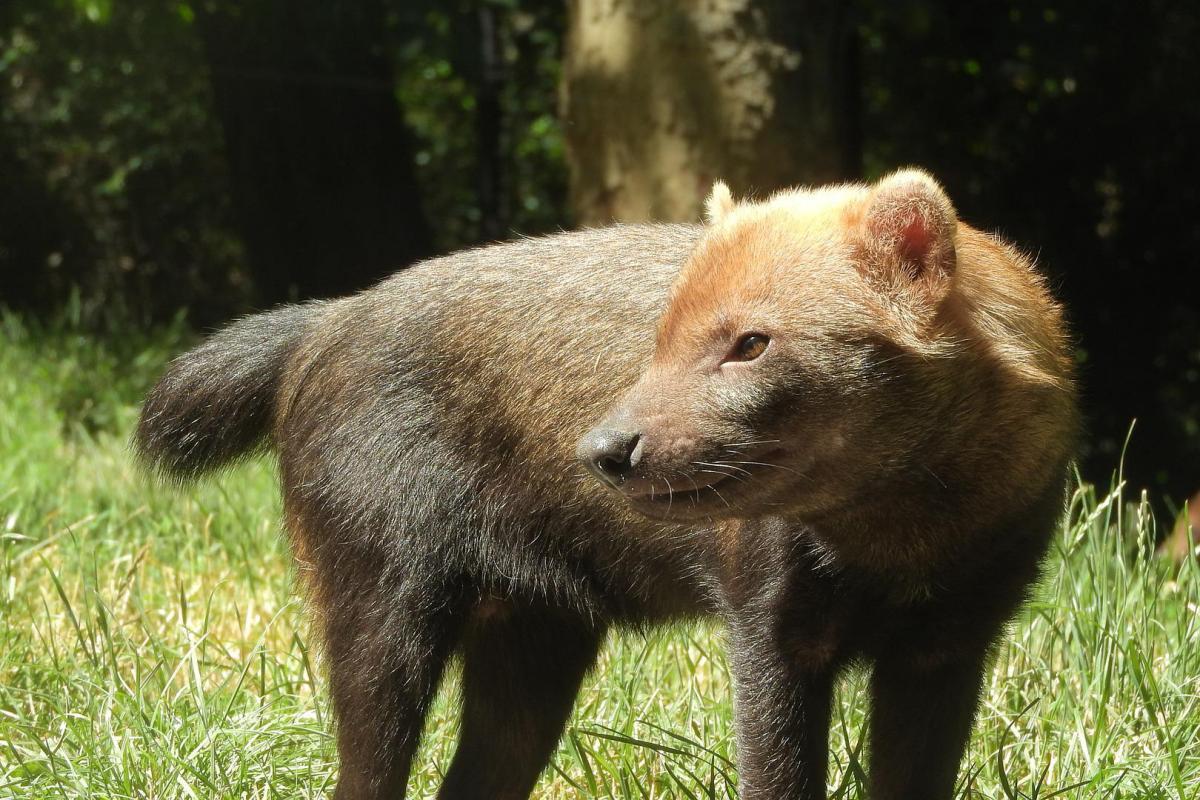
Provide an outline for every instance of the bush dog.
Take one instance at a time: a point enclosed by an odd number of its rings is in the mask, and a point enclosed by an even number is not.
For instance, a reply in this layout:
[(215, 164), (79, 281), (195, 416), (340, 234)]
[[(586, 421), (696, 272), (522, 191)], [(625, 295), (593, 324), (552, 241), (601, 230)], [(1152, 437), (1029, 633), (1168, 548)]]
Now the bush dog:
[(1177, 517), (1170, 533), (1157, 547), (1158, 556), (1168, 557), (1177, 562), (1182, 562), (1194, 553), (1198, 539), (1200, 539), (1200, 492), (1196, 492), (1187, 502)]
[(1029, 261), (996, 239), (962, 224), (934, 179), (909, 169), (874, 184), (786, 192), (759, 203), (736, 204), (719, 183), (708, 201), (708, 226), (620, 226), (487, 247), (415, 265), (356, 297), (289, 307), (242, 319), (175, 361), (146, 400), (134, 443), (144, 459), (172, 477), (191, 479), (267, 444), (278, 453), (286, 523), (318, 614), (338, 724), (339, 798), (401, 797), (427, 708), (448, 658), (457, 651), (463, 662), (461, 733), (440, 797), (525, 798), (552, 754), (578, 689), (610, 626), (640, 626), (716, 612), (729, 623), (742, 798), (824, 798), (830, 697), (838, 671), (855, 660), (872, 666), (871, 797), (949, 799), (973, 719), (988, 654), (1034, 578), (1059, 514), (1076, 418), (1070, 359), (1060, 313)]

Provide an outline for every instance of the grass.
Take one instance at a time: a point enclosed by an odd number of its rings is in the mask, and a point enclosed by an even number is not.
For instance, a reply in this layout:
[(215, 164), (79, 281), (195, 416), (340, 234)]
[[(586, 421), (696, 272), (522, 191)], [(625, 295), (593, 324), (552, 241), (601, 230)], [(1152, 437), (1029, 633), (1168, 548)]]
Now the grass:
[[(101, 343), (63, 327), (37, 332), (9, 317), (0, 324), (0, 798), (322, 797), (329, 794), (336, 772), (323, 680), (278, 525), (276, 481), (268, 464), (251, 464), (185, 493), (154, 486), (137, 474), (125, 450), (138, 399), (181, 336), (124, 334)], [(1200, 572), (1194, 560), (1177, 569), (1150, 556), (1154, 530), (1145, 499), (1097, 493), (1085, 485), (1074, 494), (1043, 584), (998, 654), (964, 768), (961, 796), (973, 798), (1192, 798), (1200, 796)], [(614, 637), (584, 690), (567, 734), (538, 791), (544, 797), (655, 798), (729, 797), (736, 794), (729, 678), (719, 628), (710, 625)], [(835, 715), (830, 790), (835, 798), (863, 797), (863, 676), (851, 676), (842, 687)], [(452, 753), (456, 724), (452, 675), (431, 716), (411, 796), (430, 797)]]

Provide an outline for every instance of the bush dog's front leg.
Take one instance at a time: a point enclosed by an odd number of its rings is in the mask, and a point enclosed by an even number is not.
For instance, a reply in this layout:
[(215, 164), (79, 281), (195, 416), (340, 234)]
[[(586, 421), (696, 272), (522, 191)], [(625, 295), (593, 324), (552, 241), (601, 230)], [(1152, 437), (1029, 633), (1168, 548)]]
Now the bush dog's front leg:
[(740, 797), (744, 800), (823, 800), (826, 796), (830, 708), (835, 668), (827, 659), (806, 660), (784, 640), (770, 618), (751, 621), (740, 620), (731, 625), (732, 661), (734, 673)]
[(935, 664), (921, 665), (902, 657), (882, 658), (876, 663), (871, 681), (872, 707), (870, 727), (870, 800), (950, 800), (953, 796), (958, 768), (970, 736), (987, 661), (985, 652), (981, 651)]

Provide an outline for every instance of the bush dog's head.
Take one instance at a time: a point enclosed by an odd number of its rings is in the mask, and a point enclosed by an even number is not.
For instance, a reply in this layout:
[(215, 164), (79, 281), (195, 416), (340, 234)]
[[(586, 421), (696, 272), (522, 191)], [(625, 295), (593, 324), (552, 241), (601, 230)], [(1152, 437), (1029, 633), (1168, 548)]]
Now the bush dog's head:
[(646, 515), (676, 519), (822, 512), (861, 498), (871, 485), (898, 471), (921, 469), (912, 454), (952, 412), (954, 383), (965, 376), (938, 366), (954, 360), (967, 336), (953, 307), (968, 304), (959, 288), (959, 226), (953, 206), (939, 185), (924, 172), (904, 169), (869, 187), (856, 185), (784, 192), (761, 202), (734, 203), (726, 186), (718, 182), (706, 204), (709, 228), (677, 278), (659, 326), (652, 364), (603, 421), (579, 442), (578, 455), (590, 470)]

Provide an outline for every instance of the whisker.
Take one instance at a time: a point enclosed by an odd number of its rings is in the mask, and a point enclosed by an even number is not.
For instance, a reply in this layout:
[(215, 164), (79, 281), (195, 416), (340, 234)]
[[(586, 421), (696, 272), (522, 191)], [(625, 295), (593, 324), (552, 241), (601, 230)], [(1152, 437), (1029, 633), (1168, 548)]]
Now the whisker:
[[(696, 469), (693, 473), (707, 473), (710, 475), (719, 475), (744, 484), (747, 481), (742, 476), (731, 473), (726, 473), (726, 471), (721, 469)], [(726, 469), (739, 469), (736, 467), (729, 467)], [(696, 479), (691, 479), (691, 483), (696, 483)], [(700, 492), (700, 487), (695, 490)], [(715, 468), (717, 464), (713, 464)]]
[(696, 469), (697, 473), (707, 473), (710, 475), (719, 475), (722, 477), (726, 477), (735, 481), (739, 481), (745, 483), (744, 477), (739, 477), (730, 473), (721, 473), (721, 471), (713, 469)]
[(718, 490), (713, 486), (711, 485), (705, 488), (711, 489), (732, 512), (733, 508)]
[[(687, 495), (693, 508), (697, 505), (699, 491), (688, 491)], [(694, 483), (688, 473), (678, 469), (673, 469), (672, 473), (692, 483)]]
[(745, 464), (773, 468), (789, 472), (800, 477), (808, 477), (797, 471), (789, 467), (765, 462), (749, 461), (733, 461), (729, 464)]
[(752, 475), (751, 471), (738, 467), (732, 466), (732, 463), (741, 463), (739, 462), (731, 462), (727, 463), (721, 462), (712, 463), (706, 462), (690, 462), (695, 465), (711, 467), (723, 467), (729, 469), (733, 469), (747, 475)]
[(766, 444), (779, 443), (782, 441), (778, 439), (771, 439), (769, 440), (761, 440), (730, 443), (723, 446), (728, 447), (742, 447), (760, 444)]
[[(697, 505), (699, 492), (695, 491), (691, 491), (687, 493), (691, 506), (694, 507)], [(693, 483), (694, 483), (688, 474), (681, 470), (676, 469), (671, 471), (677, 475)]]

